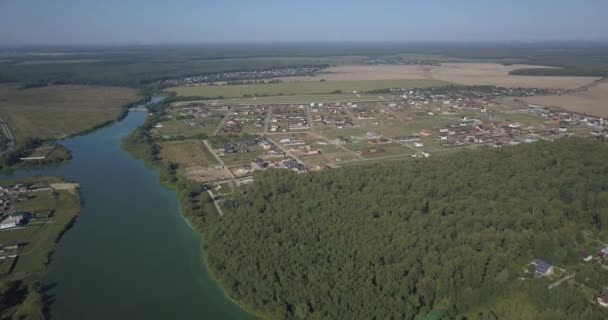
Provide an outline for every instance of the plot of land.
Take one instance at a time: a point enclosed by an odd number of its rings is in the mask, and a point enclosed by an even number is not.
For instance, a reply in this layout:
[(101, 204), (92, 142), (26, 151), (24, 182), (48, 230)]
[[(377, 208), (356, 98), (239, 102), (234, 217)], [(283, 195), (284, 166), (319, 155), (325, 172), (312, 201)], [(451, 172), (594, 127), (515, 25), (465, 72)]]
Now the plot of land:
[(206, 147), (202, 141), (180, 141), (164, 142), (159, 144), (161, 147), (161, 157), (164, 161), (176, 163), (184, 167), (217, 165), (217, 161)]
[(531, 104), (553, 107), (556, 107), (575, 112), (579, 112), (597, 116), (608, 117), (608, 82), (602, 82), (585, 91), (578, 92), (567, 95), (541, 96), (522, 99)]
[(490, 63), (445, 63), (439, 66), (407, 65), (340, 66), (332, 67), (323, 70), (314, 77), (295, 77), (287, 78), (287, 81), (318, 81), (325, 78), (328, 83), (361, 80), (412, 80), (436, 80), (465, 85), (492, 85), (506, 87), (529, 87), (551, 89), (573, 89), (592, 82), (598, 79), (592, 77), (522, 76), (508, 75), (511, 71), (524, 68), (545, 68), (541, 66), (519, 65), (506, 65)]
[(441, 81), (421, 78), (414, 80), (396, 80), (392, 79), (384, 80), (337, 81), (329, 81), (325, 82), (317, 81), (290, 82), (274, 84), (231, 85), (210, 86), (208, 85), (175, 87), (167, 90), (175, 92), (181, 96), (239, 98), (248, 95), (252, 96), (256, 95), (260, 96), (265, 95), (271, 96), (284, 95), (325, 94), (339, 91), (347, 93), (351, 93), (355, 91), (361, 92), (381, 89), (394, 88), (421, 88), (445, 85), (446, 83)]
[(227, 168), (219, 167), (208, 167), (196, 166), (187, 168), (185, 173), (187, 177), (195, 181), (201, 182), (205, 182), (222, 180), (226, 180), (231, 178), (230, 172)]
[(122, 113), (122, 107), (139, 99), (135, 90), (128, 88), (92, 86), (53, 86), (20, 90), (17, 86), (0, 86), (0, 114), (7, 123), (18, 141), (35, 137), (45, 139), (61, 138), (87, 130), (109, 121), (115, 120)]

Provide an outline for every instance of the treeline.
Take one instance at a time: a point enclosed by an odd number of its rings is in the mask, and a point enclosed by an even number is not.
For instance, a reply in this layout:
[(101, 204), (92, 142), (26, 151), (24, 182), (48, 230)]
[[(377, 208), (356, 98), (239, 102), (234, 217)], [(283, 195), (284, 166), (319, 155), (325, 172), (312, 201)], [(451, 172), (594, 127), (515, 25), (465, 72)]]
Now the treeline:
[[(549, 291), (545, 280), (520, 280), (524, 267), (533, 259), (542, 258), (558, 266), (578, 264), (584, 229), (607, 235), (608, 222), (608, 146), (598, 142), (574, 138), (553, 143), (545, 142), (508, 148), (498, 151), (465, 151), (432, 159), (395, 162), (300, 175), (288, 171), (272, 170), (255, 173), (254, 185), (224, 201), (225, 213), (223, 218), (201, 212), (190, 215), (205, 236), (203, 250), (210, 269), (231, 297), (245, 306), (273, 319), (413, 319), (441, 309), (446, 319), (606, 319), (608, 314), (583, 295), (583, 290), (567, 284)], [(198, 210), (210, 199), (199, 199), (201, 189), (183, 196)]]
[(21, 162), (20, 158), (27, 155), (27, 151), (37, 147), (42, 144), (42, 140), (34, 138), (30, 138), (23, 141), (19, 141), (15, 148), (11, 150), (7, 150), (0, 155), (0, 170), (8, 168), (18, 164)]

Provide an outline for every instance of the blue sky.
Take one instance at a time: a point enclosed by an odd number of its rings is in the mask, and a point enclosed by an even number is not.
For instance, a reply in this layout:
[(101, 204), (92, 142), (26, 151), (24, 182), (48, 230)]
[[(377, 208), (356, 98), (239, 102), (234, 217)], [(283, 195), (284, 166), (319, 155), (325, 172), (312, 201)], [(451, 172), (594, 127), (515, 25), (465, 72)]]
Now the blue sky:
[(300, 41), (433, 41), (523, 40), (540, 41), (573, 40), (608, 41), (608, 0), (512, 0), (508, 1), (488, 0), (403, 0), (399, 1), (387, 0), (366, 1), (360, 0), (219, 0), (215, 1), (199, 0), (163, 1), (157, 0), (0, 0), (0, 44), (106, 44), (129, 43), (192, 43), (215, 42)]

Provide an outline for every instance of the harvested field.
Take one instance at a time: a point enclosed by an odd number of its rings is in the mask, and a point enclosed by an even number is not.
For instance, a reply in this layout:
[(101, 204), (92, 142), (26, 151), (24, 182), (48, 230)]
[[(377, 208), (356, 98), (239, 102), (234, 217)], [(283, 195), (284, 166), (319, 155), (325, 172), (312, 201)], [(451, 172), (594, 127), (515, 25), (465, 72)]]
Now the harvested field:
[(88, 130), (104, 123), (117, 119), (123, 111), (123, 106), (136, 101), (140, 98), (135, 90), (129, 88), (75, 85), (67, 85), (33, 88), (22, 90), (15, 86), (5, 85), (0, 87), (0, 114), (16, 136), (17, 141), (21, 141), (26, 138), (36, 138), (49, 139), (62, 138)]
[(596, 85), (585, 91), (582, 91), (567, 95), (542, 96), (525, 98), (524, 101), (531, 104), (540, 105), (550, 107), (558, 107), (570, 111), (584, 113), (595, 116), (608, 117), (608, 82), (604, 81)]
[(524, 68), (551, 68), (543, 66), (519, 65), (506, 65), (490, 63), (445, 63), (440, 66), (406, 65), (369, 65), (338, 66), (325, 69), (314, 77), (300, 77), (280, 78), (285, 81), (318, 81), (325, 78), (328, 82), (337, 81), (376, 80), (420, 80), (425, 79), (436, 80), (465, 85), (492, 85), (506, 87), (529, 87), (551, 89), (573, 89), (592, 82), (598, 79), (593, 77), (568, 77), (550, 76), (546, 77), (532, 76), (522, 76), (508, 75), (511, 71)]

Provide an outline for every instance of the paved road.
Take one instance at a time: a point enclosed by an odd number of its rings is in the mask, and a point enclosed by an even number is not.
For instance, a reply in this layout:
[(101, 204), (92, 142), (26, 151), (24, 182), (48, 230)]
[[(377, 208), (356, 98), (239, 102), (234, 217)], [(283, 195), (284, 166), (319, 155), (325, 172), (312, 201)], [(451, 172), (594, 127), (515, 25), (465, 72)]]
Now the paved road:
[(13, 135), (10, 129), (4, 120), (0, 117), (0, 127), (8, 142), (8, 147), (6, 151), (0, 153), (1, 154), (7, 151), (13, 150), (15, 147), (15, 140)]

